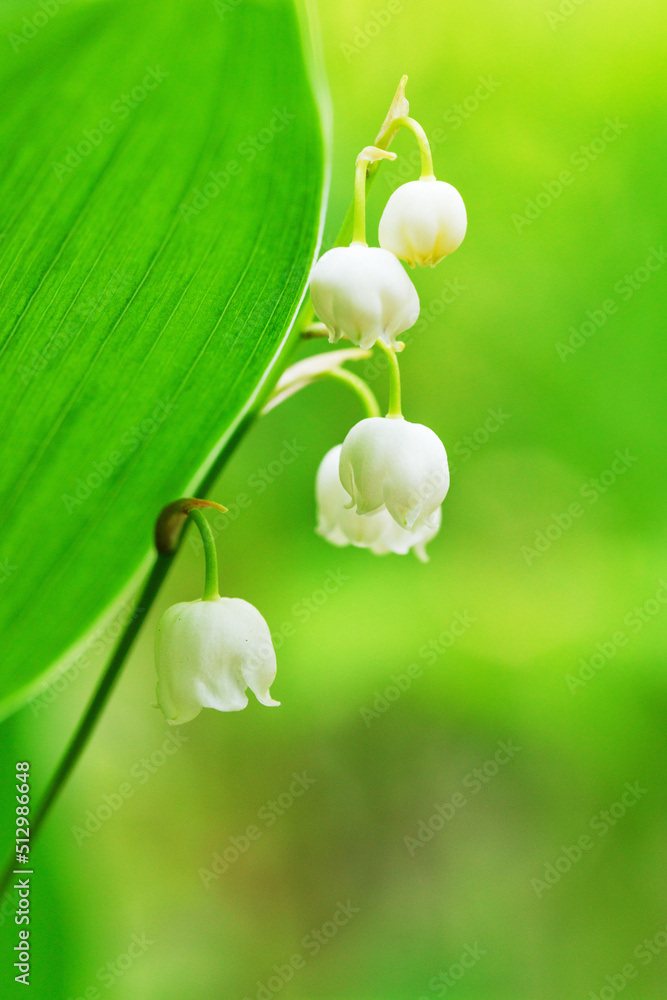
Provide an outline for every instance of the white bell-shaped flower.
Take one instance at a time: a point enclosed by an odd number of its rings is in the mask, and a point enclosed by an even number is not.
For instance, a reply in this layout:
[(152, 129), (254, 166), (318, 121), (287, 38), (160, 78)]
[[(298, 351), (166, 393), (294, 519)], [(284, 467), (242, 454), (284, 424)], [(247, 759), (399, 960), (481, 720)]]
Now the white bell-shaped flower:
[(339, 469), (341, 481), (359, 515), (367, 515), (385, 507), (397, 524), (404, 528), (413, 529), (417, 523), (433, 526), (435, 514), (445, 497), (449, 486), (449, 474), (446, 451), (443, 444), (433, 431), (424, 425), (409, 422), (401, 417), (371, 417), (361, 421), (350, 430), (342, 446)]
[(335, 343), (343, 336), (364, 349), (372, 347), (378, 339), (395, 348), (401, 347), (396, 338), (415, 324), (419, 315), (419, 299), (415, 287), (395, 255), (387, 250), (353, 242), (349, 247), (335, 247), (323, 255), (314, 266), (310, 280), (310, 292), (316, 314), (328, 330), (330, 343)]
[(332, 544), (341, 547), (349, 545), (368, 549), (376, 555), (391, 553), (406, 555), (411, 549), (423, 563), (429, 560), (424, 546), (440, 531), (441, 511), (437, 509), (431, 520), (431, 524), (419, 523), (411, 530), (399, 526), (386, 509), (362, 516), (350, 507), (349, 497), (340, 480), (339, 466), (342, 444), (330, 449), (323, 459), (318, 470), (316, 481), (316, 493), (318, 509), (318, 521), (317, 532)]
[(401, 185), (391, 196), (385, 208), (379, 224), (379, 241), (381, 246), (413, 266), (434, 266), (446, 256), (456, 250), (463, 240), (467, 226), (466, 208), (461, 195), (452, 185), (430, 176)]
[(223, 711), (239, 711), (249, 704), (245, 689), (250, 687), (259, 702), (267, 706), (280, 705), (271, 698), (269, 688), (276, 675), (276, 658), (268, 625), (257, 609), (243, 599), (221, 598), (180, 603), (167, 609), (159, 620), (156, 633), (155, 653), (158, 678), (157, 700), (169, 724), (174, 725), (185, 723), (196, 717), (204, 706)]

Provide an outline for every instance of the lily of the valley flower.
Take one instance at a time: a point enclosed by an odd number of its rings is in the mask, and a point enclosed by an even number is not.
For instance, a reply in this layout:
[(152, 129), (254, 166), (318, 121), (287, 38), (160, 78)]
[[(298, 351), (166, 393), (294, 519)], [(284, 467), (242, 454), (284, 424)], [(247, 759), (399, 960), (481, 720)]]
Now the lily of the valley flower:
[(449, 486), (449, 474), (446, 451), (443, 444), (433, 431), (424, 425), (408, 422), (401, 416), (367, 418), (356, 424), (349, 432), (341, 448), (339, 469), (341, 481), (359, 515), (366, 515), (385, 508), (401, 528), (413, 529), (417, 523), (433, 527), (435, 514), (445, 497)]
[(404, 260), (412, 266), (434, 266), (446, 256), (458, 248), (466, 234), (467, 220), (465, 205), (459, 192), (451, 185), (432, 176), (425, 176), (418, 180), (403, 184), (391, 195), (380, 220), (379, 231), (380, 246)]
[(396, 338), (417, 322), (420, 306), (417, 291), (395, 255), (387, 250), (353, 242), (349, 247), (335, 247), (323, 255), (313, 269), (310, 281), (310, 289), (313, 306), (318, 317), (327, 327), (330, 343), (335, 343), (343, 336), (364, 349), (372, 347), (378, 339), (396, 348), (401, 346)]
[(424, 523), (418, 524), (411, 530), (399, 526), (386, 509), (362, 516), (350, 508), (349, 497), (340, 480), (339, 465), (342, 445), (338, 445), (327, 453), (321, 463), (317, 474), (316, 493), (318, 508), (318, 521), (317, 532), (332, 544), (340, 547), (350, 545), (368, 549), (376, 555), (383, 555), (391, 552), (402, 555), (412, 550), (423, 563), (429, 560), (424, 547), (437, 533), (440, 527), (441, 513), (440, 508), (433, 514), (431, 525)]
[(310, 294), (315, 312), (328, 330), (330, 342), (335, 343), (343, 336), (364, 349), (372, 347), (378, 340), (397, 349), (401, 347), (396, 338), (415, 324), (419, 315), (419, 298), (413, 284), (394, 254), (380, 248), (368, 246), (366, 240), (365, 211), (366, 187), (369, 167), (382, 159), (395, 159), (395, 154), (373, 146), (363, 148), (357, 159), (355, 169), (355, 187), (352, 243), (348, 246), (337, 246), (323, 255), (314, 266), (310, 279)]
[(217, 558), (212, 532), (200, 508), (206, 506), (217, 507), (224, 512), (225, 508), (211, 502), (185, 498), (167, 506), (157, 520), (156, 543), (159, 551), (166, 554), (175, 550), (183, 523), (189, 515), (201, 532), (206, 564), (204, 595), (201, 600), (176, 604), (165, 611), (158, 622), (155, 641), (155, 655), (157, 674), (157, 701), (170, 725), (186, 723), (196, 717), (204, 706), (223, 711), (239, 711), (249, 704), (245, 689), (250, 688), (259, 702), (267, 706), (280, 705), (271, 696), (269, 688), (276, 675), (276, 658), (269, 627), (257, 608), (242, 599), (220, 597), (218, 591)]
[(216, 600), (201, 600), (176, 604), (165, 611), (157, 626), (155, 648), (156, 665), (158, 675), (157, 700), (169, 724), (176, 725), (188, 722), (197, 716), (204, 706), (222, 711), (239, 711), (249, 703), (245, 690), (250, 687), (259, 702), (267, 706), (276, 706), (280, 703), (272, 699), (269, 689), (276, 675), (276, 658), (268, 626), (261, 614), (245, 600), (221, 597)]

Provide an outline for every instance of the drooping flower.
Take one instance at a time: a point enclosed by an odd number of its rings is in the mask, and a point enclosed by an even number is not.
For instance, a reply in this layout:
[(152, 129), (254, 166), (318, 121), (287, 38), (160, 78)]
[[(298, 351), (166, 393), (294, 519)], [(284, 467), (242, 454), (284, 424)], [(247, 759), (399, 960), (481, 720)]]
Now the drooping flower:
[(355, 425), (349, 432), (342, 446), (339, 469), (341, 481), (359, 515), (366, 515), (385, 508), (400, 527), (413, 529), (417, 523), (433, 526), (435, 513), (445, 498), (449, 485), (449, 474), (446, 451), (443, 444), (433, 431), (424, 425), (408, 422), (400, 416), (366, 418)]
[(257, 609), (242, 599), (220, 597), (176, 604), (165, 611), (158, 623), (155, 644), (155, 655), (158, 678), (157, 700), (169, 724), (176, 725), (191, 721), (205, 706), (222, 711), (239, 711), (249, 704), (245, 689), (250, 688), (260, 702), (268, 707), (281, 704), (271, 698), (269, 688), (276, 675), (276, 658), (268, 625)]
[(419, 315), (419, 298), (415, 287), (394, 254), (385, 249), (353, 243), (347, 247), (335, 247), (323, 255), (314, 266), (310, 281), (310, 291), (315, 312), (328, 329), (330, 343), (335, 343), (343, 336), (362, 348), (370, 348), (379, 339), (389, 346), (401, 348), (396, 338), (415, 324)]
[(425, 176), (420, 179), (403, 184), (389, 198), (380, 221), (379, 230), (379, 245), (413, 266), (434, 266), (446, 256), (456, 250), (463, 240), (467, 226), (466, 208), (461, 195), (451, 184), (438, 180), (433, 176)]
[(441, 516), (440, 507), (436, 510), (431, 519), (431, 524), (420, 523), (410, 530), (398, 525), (386, 508), (362, 516), (350, 507), (349, 497), (340, 480), (339, 467), (342, 444), (330, 450), (324, 457), (318, 470), (316, 482), (316, 493), (318, 508), (318, 521), (317, 532), (332, 544), (340, 547), (350, 545), (368, 549), (376, 555), (391, 553), (406, 555), (411, 549), (423, 563), (429, 560), (424, 546), (434, 538), (440, 528)]

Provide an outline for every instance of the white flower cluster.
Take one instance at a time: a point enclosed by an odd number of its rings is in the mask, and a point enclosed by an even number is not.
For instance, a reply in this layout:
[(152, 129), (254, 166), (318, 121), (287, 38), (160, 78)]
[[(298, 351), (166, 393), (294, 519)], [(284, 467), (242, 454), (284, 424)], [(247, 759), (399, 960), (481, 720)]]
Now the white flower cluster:
[[(369, 247), (365, 242), (364, 202), (367, 164), (391, 154), (370, 146), (359, 155), (355, 201), (355, 238), (349, 246), (337, 246), (323, 255), (312, 269), (310, 288), (314, 309), (333, 343), (344, 337), (364, 350), (378, 343), (391, 351), (400, 351), (404, 345), (397, 338), (417, 321), (420, 307), (417, 291), (398, 258), (413, 266), (434, 266), (460, 245), (466, 233), (467, 220), (464, 202), (456, 188), (433, 177), (429, 144), (419, 124), (402, 116), (397, 121), (413, 129), (422, 147), (422, 178), (399, 187), (389, 198), (379, 225), (379, 247)], [(342, 445), (327, 453), (318, 471), (316, 491), (319, 513), (318, 532), (333, 544), (366, 547), (376, 554), (414, 552), (425, 561), (425, 545), (437, 533), (441, 522), (440, 507), (450, 485), (446, 451), (436, 434), (425, 426), (404, 420), (399, 410), (385, 417), (369, 417), (352, 428)]]
[(419, 315), (419, 297), (411, 280), (400, 264), (398, 257), (413, 266), (434, 266), (459, 247), (465, 235), (467, 224), (466, 208), (460, 194), (453, 186), (431, 176), (401, 185), (391, 196), (384, 210), (379, 227), (379, 249), (355, 240), (348, 247), (334, 247), (320, 258), (313, 269), (310, 281), (311, 296), (315, 312), (328, 330), (330, 342), (335, 343), (343, 336), (362, 348), (370, 348), (379, 339), (389, 346), (400, 349), (397, 337), (415, 324)]
[(316, 488), (319, 517), (317, 531), (331, 543), (340, 547), (351, 545), (368, 549), (376, 555), (383, 555), (391, 552), (403, 555), (413, 550), (421, 561), (427, 562), (425, 546), (438, 532), (441, 521), (441, 511), (438, 507), (428, 522), (424, 521), (410, 529), (400, 526), (386, 508), (361, 516), (350, 508), (348, 495), (340, 480), (339, 467), (342, 445), (337, 445), (327, 453), (318, 470)]
[(409, 422), (401, 417), (370, 417), (352, 427), (343, 444), (326, 453), (318, 471), (316, 485), (318, 509), (318, 533), (337, 546), (350, 545), (365, 548), (378, 555), (389, 553), (404, 554), (412, 550), (423, 561), (427, 561), (425, 546), (439, 531), (441, 520), (441, 506), (450, 485), (446, 449), (435, 433), (424, 425)]
[[(437, 435), (426, 426), (404, 420), (400, 407), (400, 377), (396, 353), (404, 346), (397, 338), (417, 322), (420, 307), (418, 293), (400, 261), (416, 266), (434, 266), (462, 243), (467, 223), (464, 202), (454, 187), (433, 177), (430, 147), (421, 126), (407, 115), (403, 78), (378, 140), (382, 147), (365, 147), (356, 162), (353, 240), (349, 246), (338, 246), (324, 254), (313, 268), (309, 284), (313, 308), (333, 344), (344, 336), (357, 348), (320, 355), (297, 363), (283, 375), (263, 413), (323, 376), (331, 374), (357, 390), (370, 415), (353, 426), (342, 443), (327, 452), (317, 472), (318, 533), (336, 546), (354, 545), (378, 554), (412, 552), (426, 562), (426, 546), (439, 531), (442, 505), (450, 484), (446, 450)], [(218, 504), (186, 498), (164, 508), (155, 534), (160, 552), (174, 552), (173, 538), (189, 513), (201, 531), (206, 557), (206, 584), (202, 600), (170, 606), (159, 621), (156, 637), (157, 699), (170, 725), (193, 720), (203, 706), (232, 712), (246, 707), (249, 687), (262, 705), (276, 706), (269, 689), (276, 675), (276, 659), (269, 627), (259, 612), (245, 600), (219, 597), (215, 547), (209, 526), (198, 507)], [(368, 173), (381, 158), (394, 158), (385, 148), (399, 127), (409, 127), (418, 138), (422, 155), (422, 177), (398, 188), (389, 199), (379, 225), (379, 247), (368, 247), (365, 237), (365, 198)], [(377, 401), (365, 382), (341, 367), (346, 361), (366, 355), (375, 344), (388, 356), (391, 387), (388, 416), (380, 417)]]

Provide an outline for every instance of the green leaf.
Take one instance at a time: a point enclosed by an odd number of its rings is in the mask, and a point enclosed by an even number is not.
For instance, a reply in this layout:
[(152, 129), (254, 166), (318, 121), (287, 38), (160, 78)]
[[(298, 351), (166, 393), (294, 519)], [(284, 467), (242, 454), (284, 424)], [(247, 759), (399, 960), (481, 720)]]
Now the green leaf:
[(305, 64), (298, 19), (290, 0), (249, 0), (212, 3), (192, 0), (50, 0), (40, 6), (14, 1), (0, 16), (0, 33), (9, 43), (0, 76), (5, 108), (0, 125), (0, 287), (0, 425), (3, 429), (0, 486), (3, 515), (0, 548), (1, 715), (16, 709), (72, 657), (130, 586), (136, 587), (152, 563), (152, 527), (164, 504), (205, 488), (220, 461), (283, 367), (295, 317), (317, 247), (323, 199), (323, 148), (319, 114)]

